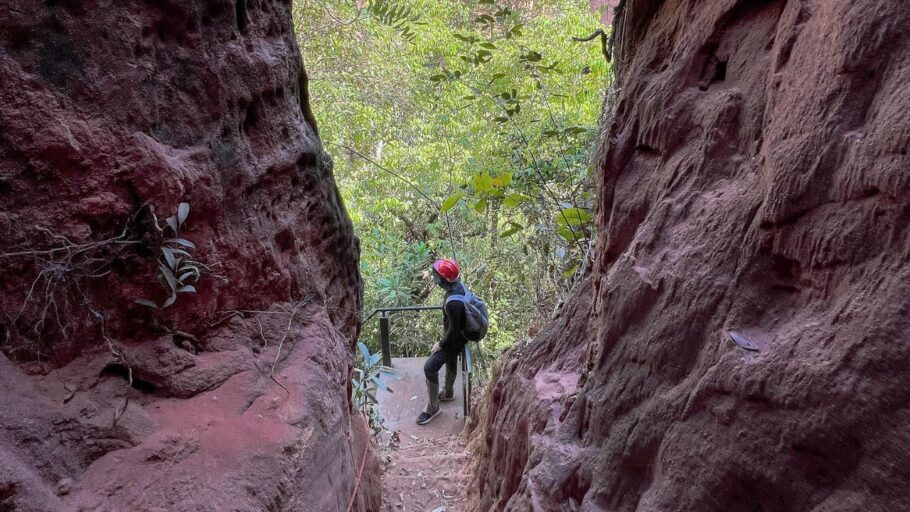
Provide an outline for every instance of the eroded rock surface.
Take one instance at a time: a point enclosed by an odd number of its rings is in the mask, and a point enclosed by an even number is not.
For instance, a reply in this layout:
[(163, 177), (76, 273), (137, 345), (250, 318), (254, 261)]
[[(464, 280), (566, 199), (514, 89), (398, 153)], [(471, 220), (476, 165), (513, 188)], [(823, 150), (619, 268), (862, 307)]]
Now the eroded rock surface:
[(471, 485), (473, 510), (749, 511), (803, 511), (910, 510), (910, 386), (910, 34), (910, 11), (901, 0), (824, 1), (794, 0), (696, 2), (629, 0), (617, 18), (620, 70), (618, 103), (599, 160), (600, 196), (597, 265), (591, 286), (580, 286), (555, 323), (501, 365), (471, 443), (478, 460)]
[[(306, 79), (294, 37), (288, 0), (125, 1), (121, 2), (1, 0), (0, 9), (0, 368), (0, 510), (346, 510), (357, 485), (354, 510), (378, 507), (377, 465), (362, 418), (351, 417), (349, 400), (350, 348), (358, 332), (361, 297), (357, 242), (333, 181), (331, 162), (322, 149), (307, 100)], [(196, 246), (188, 251), (203, 271), (194, 294), (180, 294), (175, 304), (159, 311), (133, 302), (139, 298), (162, 304), (170, 294), (159, 280), (163, 225), (184, 201), (191, 209), (181, 236)]]

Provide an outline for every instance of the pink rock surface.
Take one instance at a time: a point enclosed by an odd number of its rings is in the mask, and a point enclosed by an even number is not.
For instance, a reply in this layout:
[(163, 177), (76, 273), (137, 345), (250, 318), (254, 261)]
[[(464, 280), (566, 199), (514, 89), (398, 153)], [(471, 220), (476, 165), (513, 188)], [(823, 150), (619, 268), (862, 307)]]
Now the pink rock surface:
[[(361, 283), (357, 267), (358, 245), (332, 177), (332, 163), (322, 149), (307, 101), (306, 78), (294, 37), (288, 0), (132, 1), (115, 2), (3, 0), (0, 7), (0, 341), (0, 510), (347, 510), (375, 510), (378, 506), (378, 464), (362, 418), (350, 415), (351, 341), (358, 335)], [(208, 265), (193, 294), (181, 294), (175, 305), (157, 312), (133, 302), (141, 297), (161, 303), (168, 296), (157, 275), (161, 235), (154, 227), (153, 211), (161, 225), (184, 201), (192, 207), (182, 236), (195, 244), (192, 257)], [(125, 243), (80, 250), (88, 244), (118, 236), (126, 228)]]
[[(579, 287), (553, 325), (501, 364), (470, 445), (479, 459), (474, 467), (472, 510), (746, 511), (801, 511), (910, 510), (910, 390), (910, 31), (910, 11), (901, 0), (838, 2), (798, 0), (697, 2), (628, 0), (616, 22), (621, 31), (619, 96), (597, 163), (600, 181), (599, 240), (592, 284)], [(579, 374), (579, 389), (545, 393), (527, 384), (555, 371)], [(735, 333), (758, 350), (747, 350), (731, 339)]]

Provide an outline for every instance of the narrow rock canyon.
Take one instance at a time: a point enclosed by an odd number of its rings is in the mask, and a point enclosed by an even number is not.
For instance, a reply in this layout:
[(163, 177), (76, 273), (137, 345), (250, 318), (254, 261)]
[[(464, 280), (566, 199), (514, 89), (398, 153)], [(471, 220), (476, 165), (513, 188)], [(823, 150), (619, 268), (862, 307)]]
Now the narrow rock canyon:
[[(469, 511), (910, 511), (910, 131), (910, 11), (902, 0), (717, 0), (621, 0), (612, 15), (614, 83), (608, 91), (595, 167), (599, 188), (593, 268), (536, 338), (514, 345), (500, 361), (468, 427)], [(380, 507), (379, 463), (365, 420), (351, 408), (352, 348), (360, 333), (362, 298), (358, 243), (319, 136), (287, 0), (124, 1), (0, 0), (0, 511), (241, 510), (375, 511)]]

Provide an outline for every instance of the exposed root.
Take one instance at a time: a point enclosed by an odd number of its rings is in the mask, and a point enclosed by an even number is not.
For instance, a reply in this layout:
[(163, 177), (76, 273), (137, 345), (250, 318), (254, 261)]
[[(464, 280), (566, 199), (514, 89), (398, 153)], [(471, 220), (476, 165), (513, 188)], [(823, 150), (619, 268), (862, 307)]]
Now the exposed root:
[(116, 411), (113, 418), (112, 427), (117, 425), (119, 420), (125, 412), (128, 406), (131, 395), (131, 391), (133, 388), (133, 369), (126, 361), (121, 350), (116, 347), (112, 338), (108, 335), (106, 327), (106, 317), (101, 313), (97, 311), (86, 301), (86, 305), (89, 309), (94, 317), (99, 321), (102, 338), (104, 339), (107, 344), (109, 350), (117, 362), (127, 369), (127, 374), (128, 386), (123, 405)]
[(276, 367), (280, 357), (283, 344), (288, 335), (293, 321), (297, 313), (300, 303), (296, 303), (289, 317), (288, 321), (287, 326), (280, 340), (277, 348), (276, 353), (275, 359), (271, 368), (269, 376), (272, 378)]
[(40, 347), (40, 342), (31, 339), (18, 329), (22, 320), (32, 307), (27, 328), (39, 341), (51, 322), (55, 323), (61, 337), (67, 336), (72, 317), (71, 290), (76, 289), (84, 297), (79, 285), (86, 280), (102, 278), (111, 273), (111, 264), (121, 258), (125, 249), (145, 243), (130, 231), (136, 223), (138, 217), (149, 205), (142, 205), (128, 219), (119, 235), (102, 240), (78, 243), (43, 226), (37, 225), (33, 228), (51, 239), (56, 246), (45, 249), (24, 250), (0, 253), (0, 259), (30, 259), (38, 272), (29, 287), (28, 291), (15, 316), (8, 316), (10, 333), (28, 342), (25, 346), (7, 348), (9, 354), (22, 349), (37, 350), (40, 359), (40, 348), (29, 349), (29, 346)]
[[(270, 374), (267, 376), (275, 383), (283, 389), (285, 390), (288, 395), (290, 395), (290, 393), (288, 389)], [(256, 367), (260, 374), (261, 375), (266, 375), (266, 374), (262, 369), (256, 362), (257, 361), (253, 361), (253, 365)]]
[(366, 446), (364, 446), (363, 455), (361, 460), (357, 478), (355, 484), (349, 504), (347, 508), (347, 512), (351, 511), (356, 500), (357, 492), (359, 488), (360, 483), (362, 479), (363, 471), (365, 466), (367, 455), (369, 451)]

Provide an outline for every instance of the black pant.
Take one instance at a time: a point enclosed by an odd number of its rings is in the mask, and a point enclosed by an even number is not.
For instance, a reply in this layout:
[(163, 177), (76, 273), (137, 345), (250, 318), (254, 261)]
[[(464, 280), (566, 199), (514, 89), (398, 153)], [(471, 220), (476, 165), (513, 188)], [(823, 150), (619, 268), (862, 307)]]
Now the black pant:
[(426, 362), (424, 366), (424, 370), (427, 380), (435, 384), (439, 384), (438, 373), (443, 365), (447, 365), (447, 371), (451, 372), (453, 375), (457, 373), (457, 366), (458, 352), (451, 354), (443, 350), (439, 350), (431, 355)]

